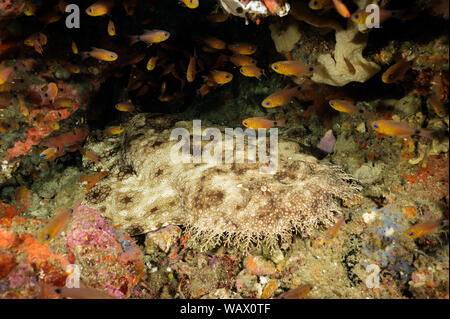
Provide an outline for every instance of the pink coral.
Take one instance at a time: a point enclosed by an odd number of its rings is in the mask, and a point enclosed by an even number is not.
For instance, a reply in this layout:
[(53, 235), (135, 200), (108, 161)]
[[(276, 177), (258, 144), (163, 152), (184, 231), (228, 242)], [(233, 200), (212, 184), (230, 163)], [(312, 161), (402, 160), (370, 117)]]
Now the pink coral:
[(116, 236), (114, 230), (111, 226), (107, 225), (105, 221), (97, 211), (86, 206), (80, 206), (74, 214), (71, 230), (67, 235), (66, 240), (66, 246), (68, 250), (74, 250), (76, 246), (92, 246), (100, 250), (105, 250), (111, 247), (119, 247), (116, 240)]
[(13, 289), (22, 288), (27, 285), (31, 285), (33, 286), (37, 284), (36, 277), (34, 272), (32, 268), (29, 264), (20, 264), (11, 274), (9, 277), (9, 286)]
[(332, 153), (334, 149), (334, 147), (336, 143), (336, 139), (333, 134), (332, 130), (328, 130), (324, 136), (320, 141), (320, 142), (317, 146), (319, 149), (327, 153)]
[(37, 127), (33, 127), (28, 129), (27, 136), (25, 142), (20, 141), (16, 141), (13, 147), (8, 150), (8, 155), (5, 159), (8, 161), (22, 155), (24, 155), (31, 151), (33, 145), (37, 145), (42, 138), (50, 133), (53, 130), (49, 126), (42, 123), (42, 124)]
[(116, 297), (121, 298), (129, 296), (132, 287), (137, 284), (144, 274), (144, 267), (142, 259), (142, 253), (139, 248), (134, 244), (129, 236), (123, 232), (114, 230), (102, 217), (99, 212), (86, 206), (79, 206), (74, 212), (73, 219), (66, 237), (66, 248), (70, 251), (76, 251), (75, 247), (83, 247), (77, 255), (78, 260), (83, 264), (83, 260), (88, 260), (95, 265), (95, 268), (89, 269), (85, 269), (85, 278), (89, 278), (88, 283), (96, 288), (107, 289), (108, 293)]

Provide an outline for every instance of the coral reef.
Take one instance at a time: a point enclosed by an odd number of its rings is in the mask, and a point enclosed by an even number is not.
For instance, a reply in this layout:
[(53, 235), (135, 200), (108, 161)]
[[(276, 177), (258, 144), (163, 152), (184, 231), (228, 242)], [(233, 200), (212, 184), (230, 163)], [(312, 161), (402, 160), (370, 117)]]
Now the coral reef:
[[(0, 290), (0, 295), (5, 298), (16, 297), (54, 297), (50, 294), (46, 295), (45, 288), (47, 284), (58, 287), (64, 287), (69, 274), (73, 273), (70, 267), (74, 264), (79, 267), (83, 285), (103, 290), (113, 297), (122, 298), (130, 296), (136, 284), (145, 277), (143, 260), (141, 250), (127, 234), (114, 229), (105, 222), (98, 212), (85, 206), (80, 206), (74, 210), (73, 218), (67, 227), (67, 231), (64, 237), (55, 239), (51, 244), (51, 248), (38, 242), (35, 238), (40, 224), (31, 219), (21, 218), (13, 218), (9, 224), (2, 223), (0, 227), (0, 286), (7, 285), (7, 289)], [(59, 251), (66, 250), (65, 255), (53, 252), (53, 250)], [(22, 233), (26, 229), (29, 233)]]

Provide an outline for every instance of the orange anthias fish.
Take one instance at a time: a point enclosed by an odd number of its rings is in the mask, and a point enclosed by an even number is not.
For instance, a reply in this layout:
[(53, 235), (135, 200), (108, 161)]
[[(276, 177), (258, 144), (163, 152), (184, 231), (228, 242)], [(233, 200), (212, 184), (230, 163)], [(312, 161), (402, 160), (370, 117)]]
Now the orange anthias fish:
[(254, 77), (258, 79), (260, 79), (263, 74), (264, 76), (264, 70), (260, 68), (255, 65), (245, 65), (247, 66), (242, 66), (240, 69), (240, 73), (248, 77)]
[(132, 45), (140, 41), (147, 43), (148, 45), (152, 45), (154, 43), (159, 43), (165, 41), (170, 37), (170, 33), (167, 31), (155, 29), (153, 30), (144, 30), (144, 33), (141, 35), (133, 35), (129, 37), (131, 41), (131, 45)]
[(36, 8), (35, 4), (31, 1), (26, 1), (25, 4), (23, 12), (26, 16), (31, 16), (35, 15), (36, 9)]
[(446, 113), (442, 103), (439, 98), (435, 95), (430, 95), (427, 100), (430, 105), (438, 116), (442, 118), (444, 117)]
[(416, 57), (408, 61), (405, 57), (387, 69), (382, 75), (382, 81), (387, 84), (393, 83), (401, 81), (406, 73), (411, 67), (415, 61)]
[(226, 45), (227, 44), (223, 41), (217, 38), (213, 37), (208, 37), (204, 39), (204, 43), (209, 47), (217, 50), (221, 50), (225, 49)]
[(60, 108), (58, 107), (67, 108), (72, 107), (73, 103), (73, 101), (69, 98), (58, 98), (51, 104), (55, 107)]
[(97, 155), (92, 152), (93, 151), (86, 150), (84, 153), (85, 156), (91, 161), (97, 164), (98, 162), (99, 164), (99, 159)]
[(106, 128), (104, 131), (105, 134), (110, 135), (117, 135), (123, 133), (125, 129), (121, 126), (113, 126)]
[(412, 135), (418, 135), (423, 137), (430, 138), (433, 132), (429, 130), (422, 129), (418, 129), (411, 127), (406, 123), (393, 121), (394, 120), (376, 120), (371, 122), (371, 127), (377, 132), (385, 135), (392, 136), (403, 137), (408, 137)]
[(181, 0), (181, 1), (187, 8), (192, 9), (196, 9), (199, 5), (199, 1), (197, 0)]
[(146, 66), (147, 70), (151, 71), (155, 69), (157, 61), (158, 61), (159, 57), (156, 55), (154, 56), (152, 56), (148, 61)]
[(354, 115), (355, 114), (364, 114), (368, 112), (354, 105), (354, 102), (349, 100), (344, 100), (334, 99), (336, 100), (331, 100), (329, 101), (329, 105), (334, 109), (340, 112), (342, 112)]
[(333, 7), (333, 4), (332, 0), (311, 0), (309, 3), (309, 8), (315, 10), (328, 9)]
[[(427, 100), (430, 105), (438, 116), (442, 118), (443, 117), (445, 116), (446, 112), (443, 104), (442, 101), (445, 97), (445, 86), (444, 86), (442, 74), (438, 73), (435, 73), (437, 74), (433, 77), (431, 89), (432, 93), (428, 98)], [(447, 85), (448, 87), (448, 82)]]
[(131, 101), (132, 100), (128, 100), (128, 101), (121, 102), (115, 105), (115, 107), (118, 111), (125, 112), (133, 112), (136, 108)]
[(68, 6), (68, 2), (67, 2), (64, 0), (59, 0), (57, 6), (59, 11), (64, 14), (67, 6)]
[[(367, 12), (363, 10), (356, 12), (351, 15), (351, 20), (356, 23), (361, 24), (371, 23), (372, 21), (371, 20), (367, 21), (368, 16), (373, 16), (373, 12)], [(388, 10), (380, 9), (379, 12), (379, 22), (382, 22), (392, 17), (400, 17), (403, 12), (399, 10)]]
[(86, 175), (78, 179), (77, 182), (82, 184), (86, 189), (87, 191), (93, 187), (104, 177), (109, 173), (105, 171), (101, 171), (103, 172), (98, 172), (91, 174)]
[(40, 153), (40, 155), (39, 155), (41, 159), (49, 159), (53, 157), (56, 153), (58, 150), (57, 148), (53, 147), (49, 148), (47, 148), (47, 149)]
[(207, 53), (213, 53), (218, 51), (219, 50), (210, 47), (206, 45), (204, 46), (203, 47), (202, 45), (201, 50)]
[(110, 36), (114, 36), (116, 35), (116, 31), (114, 22), (111, 20), (109, 20), (107, 28), (107, 31)]
[(34, 33), (24, 40), (24, 44), (28, 46), (34, 47), (35, 51), (39, 53), (39, 54), (43, 54), (43, 50), (42, 46), (47, 44), (47, 37), (44, 33), (38, 32), (39, 33)]
[(81, 70), (79, 66), (69, 63), (65, 63), (64, 65), (65, 69), (69, 71), (70, 73), (77, 74), (81, 72)]
[(351, 15), (349, 11), (345, 5), (339, 0), (333, 0), (333, 3), (335, 7), (337, 12), (343, 17), (345, 18), (349, 18)]
[(216, 23), (220, 23), (225, 22), (228, 18), (228, 14), (221, 12), (217, 13), (213, 13), (207, 16), (207, 19), (212, 22)]
[(18, 100), (19, 102), (19, 109), (20, 113), (24, 116), (28, 116), (29, 114), (29, 110), (23, 98), (24, 97), (19, 96)]
[(256, 65), (256, 60), (249, 56), (245, 55), (236, 54), (230, 57), (229, 58), (230, 62), (231, 62), (236, 66), (242, 67), (243, 66), (252, 65)]
[(136, 6), (137, 6), (137, 0), (125, 0), (123, 3), (123, 5), (127, 15), (131, 16), (134, 15)]
[(245, 43), (234, 43), (236, 44), (232, 44), (228, 45), (228, 49), (234, 53), (236, 54), (245, 55), (251, 55), (256, 52), (257, 48), (256, 46), (251, 44)]
[(196, 74), (196, 65), (197, 55), (195, 50), (194, 53), (190, 58), (186, 73), (186, 78), (188, 82), (192, 82), (195, 80)]
[(222, 85), (228, 83), (233, 80), (233, 76), (231, 73), (224, 71), (216, 70), (212, 70), (207, 77), (207, 79), (215, 83), (216, 84)]
[(339, 230), (344, 223), (345, 221), (345, 216), (342, 216), (336, 223), (335, 225), (330, 228), (327, 232), (325, 236), (326, 240), (330, 241), (334, 239), (336, 237)]
[(272, 64), (271, 63), (271, 68), (277, 73), (289, 76), (298, 76), (307, 73), (313, 72), (314, 68), (305, 65), (299, 61), (291, 61), (287, 60), (289, 61), (279, 61)]
[(270, 120), (265, 117), (252, 117), (254, 118), (249, 118), (242, 121), (242, 123), (245, 127), (257, 130), (258, 129), (262, 128), (267, 129), (271, 128), (275, 126), (284, 127), (286, 124), (286, 120), (283, 118), (277, 121)]
[(109, 13), (114, 4), (114, 2), (113, 1), (109, 1), (103, 0), (105, 1), (98, 1), (93, 4), (86, 9), (86, 13), (90, 16), (101, 16), (105, 15)]
[(58, 86), (53, 82), (50, 83), (42, 88), (41, 91), (42, 100), (47, 101), (48, 101), (51, 103), (53, 103), (58, 94)]
[(72, 51), (74, 54), (78, 54), (79, 52), (78, 48), (75, 42), (73, 40), (71, 45)]
[(62, 16), (59, 11), (57, 11), (53, 10), (46, 13), (40, 17), (39, 16), (39, 20), (45, 23), (45, 25), (47, 25), (56, 22), (60, 20)]
[(295, 87), (291, 88), (286, 88), (279, 90), (272, 94), (262, 101), (261, 105), (266, 108), (271, 108), (284, 105), (288, 103), (298, 94), (301, 89), (300, 85)]
[(60, 128), (60, 126), (58, 122), (54, 121), (50, 121), (47, 123), (49, 127), (53, 130), (59, 130)]
[(83, 59), (87, 58), (88, 57), (92, 57), (102, 61), (111, 62), (117, 60), (118, 56), (118, 54), (114, 52), (103, 49), (92, 47), (92, 50), (88, 52), (82, 52), (81, 55)]
[(435, 229), (441, 225), (441, 221), (426, 221), (428, 222), (421, 223), (413, 226), (404, 231), (404, 235), (409, 238), (414, 239), (428, 234)]
[(72, 209), (65, 209), (59, 213), (49, 221), (47, 225), (39, 231), (37, 238), (41, 244), (47, 244), (57, 236), (62, 230), (71, 216), (73, 211)]
[(210, 89), (210, 88), (207, 84), (203, 84), (197, 91), (197, 94), (203, 96), (207, 95), (209, 93)]
[(20, 202), (21, 201), (26, 197), (30, 197), (31, 193), (31, 191), (24, 186), (19, 186), (21, 187), (17, 187), (15, 191), (15, 198), (16, 202)]
[(277, 299), (299, 299), (305, 297), (314, 287), (310, 284), (306, 284), (290, 290), (278, 296)]
[(14, 71), (14, 67), (1, 67), (0, 65), (0, 85), (1, 85), (7, 82), (9, 77)]

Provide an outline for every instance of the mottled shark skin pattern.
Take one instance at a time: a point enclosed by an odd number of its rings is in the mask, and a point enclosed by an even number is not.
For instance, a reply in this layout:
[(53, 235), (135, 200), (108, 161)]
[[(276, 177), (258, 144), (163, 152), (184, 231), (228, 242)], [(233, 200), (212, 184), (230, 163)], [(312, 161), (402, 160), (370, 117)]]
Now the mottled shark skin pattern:
[[(244, 163), (172, 163), (170, 156), (171, 149), (177, 141), (170, 141), (170, 134), (173, 128), (187, 128), (193, 138), (192, 122), (178, 122), (172, 116), (152, 118), (145, 114), (139, 114), (123, 125), (126, 133), (118, 136), (106, 136), (101, 139), (89, 139), (86, 148), (96, 153), (101, 159), (100, 163), (84, 162), (89, 169), (110, 172), (86, 196), (85, 205), (97, 209), (117, 227), (135, 235), (153, 231), (170, 224), (183, 225), (192, 240), (202, 248), (220, 243), (246, 251), (251, 245), (265, 244), (272, 247), (278, 240), (285, 241), (290, 239), (295, 229), (303, 237), (308, 237), (320, 226), (331, 226), (341, 214), (341, 201), (352, 200), (360, 189), (356, 181), (337, 167), (320, 163), (316, 158), (299, 152), (300, 148), (296, 143), (282, 140), (278, 142), (278, 166), (274, 174), (261, 174), (260, 168), (267, 165), (260, 162), (248, 163), (246, 156)], [(244, 150), (234, 150), (234, 155)], [(203, 146), (210, 141), (203, 141)]]

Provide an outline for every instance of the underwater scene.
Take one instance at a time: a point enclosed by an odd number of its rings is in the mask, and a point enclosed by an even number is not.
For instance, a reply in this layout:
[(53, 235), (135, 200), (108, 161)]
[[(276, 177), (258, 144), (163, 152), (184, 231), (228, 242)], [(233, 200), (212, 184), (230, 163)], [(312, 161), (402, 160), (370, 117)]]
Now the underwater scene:
[(449, 0), (123, 0), (0, 0), (0, 299), (449, 299)]

